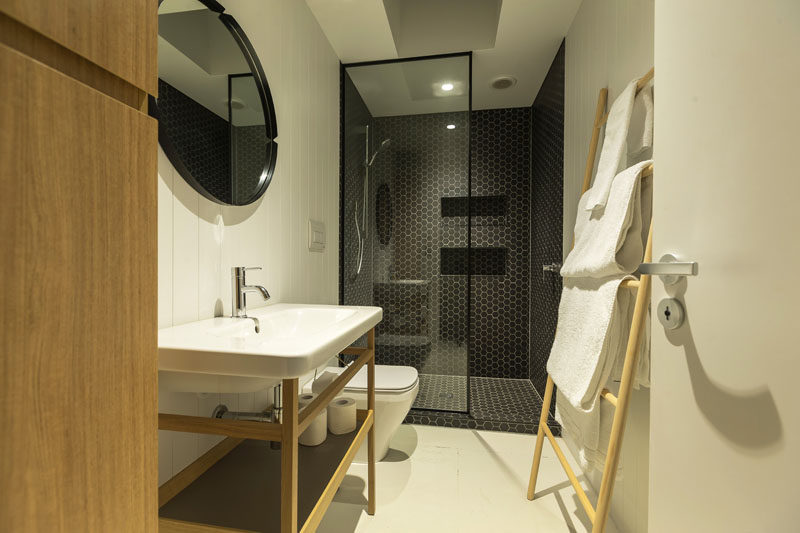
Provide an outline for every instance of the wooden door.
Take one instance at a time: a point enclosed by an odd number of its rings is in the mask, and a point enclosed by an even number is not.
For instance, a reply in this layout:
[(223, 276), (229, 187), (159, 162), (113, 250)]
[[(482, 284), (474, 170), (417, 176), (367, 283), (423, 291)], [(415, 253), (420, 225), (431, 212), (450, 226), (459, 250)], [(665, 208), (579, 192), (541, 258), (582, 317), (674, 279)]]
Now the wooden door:
[(142, 90), (153, 95), (157, 94), (157, 0), (3, 0), (0, 10), (17, 21)]
[(146, 115), (0, 43), (0, 266), (0, 501), (0, 531), (88, 532), (153, 531), (157, 529), (157, 335), (156, 122)]

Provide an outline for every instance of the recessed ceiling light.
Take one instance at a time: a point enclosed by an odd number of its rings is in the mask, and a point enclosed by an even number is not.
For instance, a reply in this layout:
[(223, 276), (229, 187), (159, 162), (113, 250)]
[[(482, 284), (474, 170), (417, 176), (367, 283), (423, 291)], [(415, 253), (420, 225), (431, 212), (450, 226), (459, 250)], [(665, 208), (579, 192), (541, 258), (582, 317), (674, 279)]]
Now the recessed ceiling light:
[(496, 78), (491, 81), (491, 86), (496, 89), (505, 89), (509, 88), (513, 86), (517, 83), (517, 79), (512, 76), (501, 76)]
[(447, 129), (452, 130), (456, 128), (456, 125), (454, 124), (448, 124), (446, 127)]
[[(230, 99), (230, 105), (232, 109), (240, 110), (244, 108), (245, 108), (245, 103), (241, 99), (237, 97), (234, 97)], [(227, 99), (226, 102), (227, 104)]]
[(453, 84), (448, 82), (449, 83), (444, 83), (441, 85), (441, 89), (444, 91), (449, 91), (453, 90), (454, 86)]

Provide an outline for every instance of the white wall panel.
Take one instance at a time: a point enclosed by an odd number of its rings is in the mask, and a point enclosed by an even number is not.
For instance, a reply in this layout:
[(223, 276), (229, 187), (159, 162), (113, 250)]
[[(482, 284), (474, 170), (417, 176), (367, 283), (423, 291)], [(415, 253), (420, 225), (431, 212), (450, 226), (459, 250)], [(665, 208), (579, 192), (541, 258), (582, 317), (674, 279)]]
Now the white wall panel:
[[(572, 247), (573, 230), (590, 140), (599, 89), (605, 87), (609, 88), (609, 106), (631, 79), (645, 74), (653, 65), (654, 0), (584, 0), (566, 36), (565, 106), (563, 251), (565, 256)], [(649, 437), (649, 390), (633, 392), (621, 462), (624, 474), (616, 483), (612, 505), (611, 515), (620, 532), (647, 532)], [(599, 489), (600, 475), (596, 472), (589, 472), (586, 477), (595, 489)], [(656, 93), (659, 79), (656, 73)]]
[[(262, 266), (264, 271), (250, 273), (249, 281), (266, 286), (272, 295), (270, 303), (285, 302), (338, 303), (338, 254), (339, 61), (304, 1), (288, 0), (240, 0), (226, 3), (226, 11), (235, 17), (253, 43), (267, 76), (276, 108), (279, 147), (277, 164), (272, 183), (262, 199), (249, 207), (222, 207), (201, 197), (174, 170), (161, 152), (159, 159), (159, 328), (230, 312), (230, 267), (235, 266)], [(163, 483), (216, 442), (216, 438), (160, 431), (159, 460), (159, 483)], [(160, 390), (161, 409), (177, 413), (207, 415), (216, 403), (223, 400), (232, 408), (249, 409), (265, 407), (271, 399), (266, 392), (238, 395), (210, 395), (204, 398)], [(324, 253), (309, 253), (307, 246), (308, 217), (325, 222), (328, 241)], [(248, 299), (250, 308), (265, 305), (256, 296)]]

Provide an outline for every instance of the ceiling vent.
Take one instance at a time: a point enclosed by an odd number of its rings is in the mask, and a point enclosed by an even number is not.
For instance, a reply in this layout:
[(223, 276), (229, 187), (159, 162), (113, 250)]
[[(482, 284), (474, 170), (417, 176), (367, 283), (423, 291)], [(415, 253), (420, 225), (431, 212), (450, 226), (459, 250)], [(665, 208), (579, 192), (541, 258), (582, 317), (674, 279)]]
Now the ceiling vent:
[(513, 86), (517, 83), (517, 79), (511, 76), (500, 76), (491, 81), (491, 86), (495, 89), (505, 89), (509, 88)]

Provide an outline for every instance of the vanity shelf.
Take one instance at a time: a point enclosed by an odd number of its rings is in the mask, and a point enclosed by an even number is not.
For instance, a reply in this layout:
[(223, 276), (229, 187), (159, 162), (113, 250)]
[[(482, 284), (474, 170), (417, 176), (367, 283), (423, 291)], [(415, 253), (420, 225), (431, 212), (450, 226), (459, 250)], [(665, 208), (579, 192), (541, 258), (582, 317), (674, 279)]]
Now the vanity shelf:
[[(374, 371), (375, 335), (373, 327), (367, 334), (368, 346), (364, 348), (350, 347), (340, 353), (357, 356), (355, 360), (302, 411), (298, 410), (299, 378), (283, 379), (283, 421), (279, 423), (227, 420), (159, 413), (159, 429), (166, 430), (223, 435), (227, 437), (159, 488), (159, 530), (164, 533), (243, 531), (293, 533), (312, 533), (316, 530), (361, 445), (366, 441), (368, 448), (367, 513), (375, 513), (374, 392)], [(324, 443), (315, 447), (300, 447), (298, 441), (299, 435), (345, 386), (360, 368), (368, 365), (368, 410), (357, 410), (357, 430), (345, 435), (329, 435)], [(272, 450), (269, 441), (281, 442), (281, 449)]]
[[(269, 442), (248, 439), (243, 441), (160, 509), (160, 532), (183, 529), (171, 529), (185, 525), (179, 522), (191, 522), (246, 531), (280, 532), (280, 477), (281, 451), (272, 449)], [(309, 531), (303, 526), (320, 500), (328, 493), (332, 498), (356, 452), (365, 439), (373, 420), (370, 410), (359, 410), (356, 431), (340, 436), (329, 434), (325, 442), (317, 447), (299, 447), (298, 476), (298, 531)], [(327, 508), (329, 502), (319, 502)], [(337, 476), (337, 470), (341, 471), (341, 476)]]

